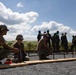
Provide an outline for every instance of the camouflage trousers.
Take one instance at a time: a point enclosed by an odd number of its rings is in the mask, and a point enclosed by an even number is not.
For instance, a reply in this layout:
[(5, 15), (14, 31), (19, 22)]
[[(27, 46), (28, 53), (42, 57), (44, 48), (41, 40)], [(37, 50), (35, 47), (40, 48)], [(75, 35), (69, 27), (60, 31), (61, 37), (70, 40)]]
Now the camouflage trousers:
[(42, 49), (38, 50), (38, 55), (41, 56), (41, 55), (48, 56), (52, 53), (51, 48), (45, 48), (47, 49)]
[(11, 51), (7, 49), (0, 48), (0, 60), (4, 59), (5, 58), (9, 55)]
[(42, 50), (38, 50), (39, 61), (40, 60), (42, 60), (47, 58), (47, 55), (48, 57), (51, 53), (51, 50), (47, 49), (40, 49)]

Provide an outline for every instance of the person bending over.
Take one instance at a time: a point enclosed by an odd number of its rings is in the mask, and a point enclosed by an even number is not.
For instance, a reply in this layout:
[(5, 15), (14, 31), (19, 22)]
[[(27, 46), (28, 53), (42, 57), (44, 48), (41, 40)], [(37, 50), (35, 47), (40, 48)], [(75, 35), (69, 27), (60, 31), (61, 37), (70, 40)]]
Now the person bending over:
[(19, 52), (19, 49), (17, 48), (13, 48), (7, 45), (3, 36), (7, 34), (7, 31), (9, 31), (6, 25), (0, 25), (0, 64), (2, 64), (1, 60), (2, 60), (7, 57), (10, 53), (10, 52), (14, 52), (15, 53)]

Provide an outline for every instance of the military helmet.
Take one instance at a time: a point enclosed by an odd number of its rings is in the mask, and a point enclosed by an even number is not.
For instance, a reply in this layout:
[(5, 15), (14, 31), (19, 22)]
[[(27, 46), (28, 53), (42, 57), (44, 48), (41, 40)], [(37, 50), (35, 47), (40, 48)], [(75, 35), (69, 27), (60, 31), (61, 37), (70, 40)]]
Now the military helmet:
[(1, 30), (5, 30), (9, 31), (6, 25), (0, 25), (0, 30), (3, 31)]
[(20, 33), (18, 36), (17, 34), (16, 40), (23, 40), (23, 37)]

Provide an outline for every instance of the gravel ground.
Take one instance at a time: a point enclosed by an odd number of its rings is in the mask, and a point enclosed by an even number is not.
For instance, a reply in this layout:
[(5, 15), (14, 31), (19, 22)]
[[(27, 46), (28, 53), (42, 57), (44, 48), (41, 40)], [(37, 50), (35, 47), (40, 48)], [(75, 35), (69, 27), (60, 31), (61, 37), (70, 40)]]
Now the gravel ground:
[[(76, 61), (70, 61), (68, 62), (63, 62), (51, 63), (47, 63), (41, 64), (31, 65), (20, 67), (12, 68), (4, 69), (0, 69), (0, 75), (76, 75)], [(32, 56), (34, 57), (30, 57), (30, 60), (38, 59), (38, 57), (36, 56)], [(64, 57), (62, 55), (58, 55), (55, 57)], [(49, 57), (52, 59), (52, 56)], [(71, 56), (70, 54), (69, 56)]]
[(14, 68), (4, 69), (0, 70), (0, 75), (76, 75), (76, 61), (71, 61), (73, 62), (65, 62), (51, 63), (39, 64), (26, 66), (22, 67), (18, 67)]

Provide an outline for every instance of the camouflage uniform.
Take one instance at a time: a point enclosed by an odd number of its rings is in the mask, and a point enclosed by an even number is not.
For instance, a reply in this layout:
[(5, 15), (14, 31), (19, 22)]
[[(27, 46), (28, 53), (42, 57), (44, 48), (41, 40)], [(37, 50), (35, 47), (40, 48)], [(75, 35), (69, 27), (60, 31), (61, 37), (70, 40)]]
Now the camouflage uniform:
[(2, 35), (0, 35), (0, 60), (4, 59), (5, 58), (10, 54), (10, 50), (2, 47), (1, 44), (5, 43), (5, 41)]
[[(0, 25), (0, 60), (4, 59), (5, 58), (10, 54), (11, 50), (16, 53), (20, 51), (16, 48), (13, 48), (7, 45), (3, 37), (3, 36), (7, 34), (7, 31), (10, 31), (8, 30), (6, 25)], [(1, 64), (1, 60), (0, 62)]]
[(76, 50), (76, 36), (73, 36), (72, 43), (70, 51), (73, 51), (75, 47)]
[(40, 40), (42, 35), (41, 36), (41, 31), (38, 31), (38, 33), (37, 37), (38, 41)]
[(50, 44), (51, 37), (51, 33), (50, 35), (49, 30), (47, 30), (47, 37), (48, 35), (47, 44), (50, 48), (51, 46), (51, 42)]
[(6, 49), (4, 49), (0, 48), (0, 60), (4, 59), (5, 58), (10, 54), (10, 50)]
[(16, 49), (17, 47), (20, 51), (19, 52), (14, 54), (15, 58), (18, 58), (18, 62), (21, 62), (27, 60), (25, 59), (26, 53), (24, 51), (24, 44), (22, 43), (18, 44), (18, 42), (17, 42), (13, 45)]
[[(20, 33), (18, 36), (17, 34), (16, 40), (18, 41), (13, 45), (16, 49), (17, 47), (20, 51), (19, 52), (14, 54), (15, 60), (17, 57), (18, 61), (16, 62), (22, 62), (27, 60), (26, 55), (27, 55), (24, 50), (24, 44), (22, 43), (23, 39), (23, 37)], [(21, 42), (18, 43), (19, 40)]]
[(46, 59), (46, 56), (49, 56), (51, 53), (50, 47), (47, 47), (47, 44), (46, 46), (46, 48), (44, 44), (45, 44), (47, 43), (43, 41), (45, 40), (43, 39), (41, 39), (38, 44), (37, 50), (38, 50), (39, 59), (41, 60), (42, 59)]

